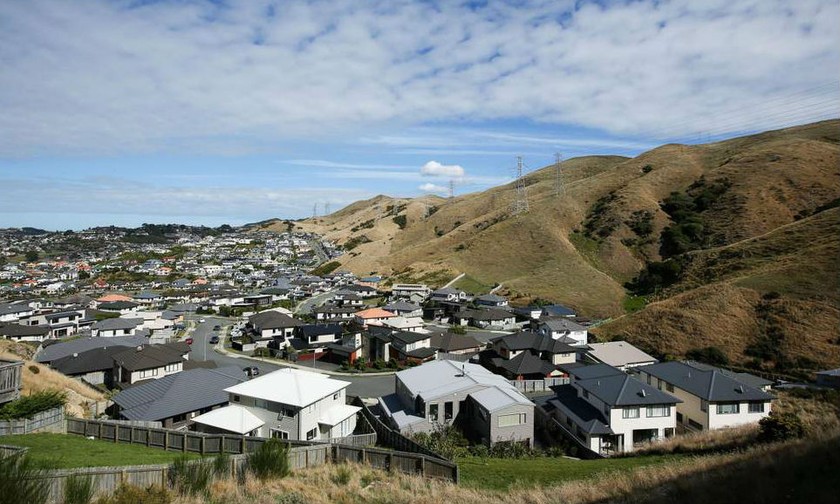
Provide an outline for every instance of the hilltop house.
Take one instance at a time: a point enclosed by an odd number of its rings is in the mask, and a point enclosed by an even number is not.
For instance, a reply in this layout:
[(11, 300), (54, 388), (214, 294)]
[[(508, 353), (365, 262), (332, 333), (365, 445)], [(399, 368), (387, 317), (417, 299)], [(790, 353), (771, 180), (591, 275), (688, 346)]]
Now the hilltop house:
[(683, 427), (691, 431), (710, 430), (758, 422), (770, 413), (773, 396), (768, 393), (753, 387), (717, 369), (704, 370), (683, 362), (671, 361), (645, 366), (638, 369), (640, 379), (681, 399), (681, 403), (677, 409), (677, 422)]
[(426, 284), (394, 284), (392, 287), (391, 298), (395, 300), (407, 300), (413, 303), (420, 303), (426, 300), (431, 295), (431, 290)]
[(515, 327), (515, 315), (509, 311), (497, 308), (486, 308), (488, 309), (464, 310), (452, 315), (452, 320), (454, 324), (463, 325), (470, 325), (485, 329), (509, 330)]
[(547, 408), (565, 430), (583, 445), (596, 453), (606, 454), (632, 451), (642, 443), (674, 436), (677, 422), (675, 405), (682, 403), (680, 399), (647, 384), (611, 366), (603, 364), (568, 368), (572, 379), (571, 384), (554, 387), (556, 396), (549, 400)]
[(0, 338), (4, 338), (17, 341), (25, 341), (40, 342), (50, 337), (51, 328), (47, 326), (31, 325), (24, 325), (13, 323), (4, 324), (0, 323)]
[(468, 301), (469, 297), (465, 292), (449, 287), (445, 287), (431, 292), (430, 298), (432, 301), (443, 302), (464, 302)]
[(398, 372), (395, 376), (395, 393), (379, 398), (379, 405), (391, 424), (402, 433), (430, 432), (439, 425), (457, 424), (462, 427), (466, 434), (477, 441), (489, 446), (499, 442), (521, 442), (532, 446), (534, 437), (534, 404), (530, 401), (505, 379), (476, 364), (454, 362), (447, 360), (436, 360), (417, 367)]
[(333, 379), (323, 374), (287, 368), (275, 371), (243, 383), (224, 389), (228, 396), (229, 405), (193, 418), (195, 429), (202, 432), (219, 433), (232, 433), (292, 440), (302, 440), (315, 441), (346, 437), (352, 434), (356, 425), (356, 414), (361, 408), (346, 404), (346, 389), (351, 383)]
[(477, 305), (481, 306), (492, 307), (505, 307), (509, 305), (508, 299), (504, 297), (493, 294), (487, 294), (476, 297), (474, 301)]

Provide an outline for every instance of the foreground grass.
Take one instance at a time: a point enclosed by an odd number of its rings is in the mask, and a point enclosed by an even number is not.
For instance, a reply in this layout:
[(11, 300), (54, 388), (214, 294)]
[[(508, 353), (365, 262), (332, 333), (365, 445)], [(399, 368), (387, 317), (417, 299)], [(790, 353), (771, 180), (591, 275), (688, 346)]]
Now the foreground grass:
[[(96, 467), (130, 465), (167, 464), (184, 455), (179, 452), (165, 451), (161, 449), (97, 440), (89, 440), (82, 436), (46, 433), (9, 436), (0, 436), (0, 444), (27, 447), (29, 455), (36, 464), (59, 468)], [(198, 458), (197, 454), (187, 454), (191, 458)]]
[(552, 485), (594, 477), (599, 474), (609, 472), (624, 472), (646, 466), (677, 462), (682, 457), (678, 455), (659, 455), (651, 456), (597, 460), (577, 460), (565, 458), (503, 459), (495, 458), (465, 457), (457, 460), (459, 467), (462, 486), (499, 491), (505, 491), (515, 487)]

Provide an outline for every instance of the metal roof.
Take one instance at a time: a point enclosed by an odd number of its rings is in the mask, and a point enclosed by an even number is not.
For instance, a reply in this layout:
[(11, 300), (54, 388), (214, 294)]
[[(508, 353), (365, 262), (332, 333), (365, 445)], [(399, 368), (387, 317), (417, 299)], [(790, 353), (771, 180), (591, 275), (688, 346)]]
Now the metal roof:
[(314, 403), (349, 386), (350, 382), (333, 379), (324, 374), (289, 368), (284, 368), (261, 376), (246, 382), (227, 388), (226, 392), (298, 407), (304, 407)]
[(564, 412), (567, 416), (572, 418), (573, 422), (579, 426), (583, 431), (591, 434), (610, 435), (615, 434), (609, 426), (609, 419), (606, 418), (601, 411), (596, 408), (591, 404), (578, 396), (577, 391), (572, 385), (561, 385), (554, 388), (557, 397), (548, 400), (548, 403)]
[(261, 427), (264, 423), (261, 419), (243, 407), (236, 405), (229, 405), (211, 411), (193, 418), (193, 422), (240, 434), (245, 434)]
[(586, 353), (596, 360), (614, 366), (622, 366), (635, 365), (639, 364), (657, 362), (658, 360), (629, 343), (625, 341), (612, 341), (614, 342), (596, 343), (589, 343), (590, 350)]
[(36, 362), (43, 363), (50, 362), (75, 353), (81, 353), (96, 348), (103, 348), (116, 346), (123, 347), (134, 347), (149, 343), (146, 337), (134, 335), (135, 336), (97, 337), (83, 337), (64, 342), (58, 342), (45, 347), (39, 352), (35, 358)]
[(681, 362), (672, 361), (641, 367), (640, 372), (647, 373), (705, 400), (715, 402), (762, 400), (760, 401), (772, 400), (773, 396), (739, 381), (732, 377), (722, 373), (718, 369), (705, 371)]
[(623, 374), (574, 381), (576, 386), (597, 397), (605, 403), (611, 406), (629, 406), (640, 405), (673, 404), (684, 402), (679, 399), (642, 382), (632, 376), (622, 373)]

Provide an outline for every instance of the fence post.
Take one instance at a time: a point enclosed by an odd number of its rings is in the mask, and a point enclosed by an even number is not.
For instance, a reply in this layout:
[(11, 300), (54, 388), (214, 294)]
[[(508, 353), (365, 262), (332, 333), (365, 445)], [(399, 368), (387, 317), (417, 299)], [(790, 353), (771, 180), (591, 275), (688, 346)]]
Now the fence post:
[(241, 436), (240, 439), (240, 453), (245, 454), (246, 452), (246, 445), (245, 436)]
[(147, 447), (151, 446), (150, 440), (151, 436), (150, 437), (151, 431), (151, 429), (147, 428), (145, 429), (146, 433), (146, 443)]
[(164, 450), (167, 451), (168, 451), (169, 447), (169, 433), (168, 431), (164, 431)]
[(133, 444), (134, 442), (135, 437), (134, 434), (135, 430), (133, 424), (130, 428), (130, 439), (129, 444)]
[(102, 439), (102, 424), (100, 421), (98, 424), (98, 434), (97, 438), (100, 439)]
[(183, 452), (187, 452), (187, 435), (188, 434), (184, 433), (183, 438), (183, 443), (182, 450)]
[(119, 424), (115, 424), (114, 429), (114, 442), (115, 444), (118, 443), (119, 437)]
[(388, 452), (386, 460), (387, 460), (387, 468), (388, 472), (392, 472), (393, 460), (393, 453)]
[(425, 477), (426, 472), (425, 465), (426, 457), (421, 455), (419, 458), (420, 465), (420, 469), (419, 471), (421, 475)]
[(206, 438), (203, 436), (201, 436), (200, 441), (200, 452), (203, 456), (205, 453), (205, 446)]
[(225, 453), (225, 437), (226, 436), (222, 435), (220, 437), (220, 453), (223, 454)]

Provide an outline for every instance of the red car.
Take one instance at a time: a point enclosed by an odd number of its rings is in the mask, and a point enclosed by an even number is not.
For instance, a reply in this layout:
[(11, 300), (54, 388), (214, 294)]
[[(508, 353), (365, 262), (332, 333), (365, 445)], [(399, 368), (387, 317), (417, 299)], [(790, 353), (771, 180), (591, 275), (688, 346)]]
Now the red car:
[(189, 337), (191, 338), (187, 338), (185, 341), (188, 345), (192, 345), (193, 343), (193, 338)]

